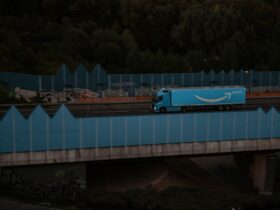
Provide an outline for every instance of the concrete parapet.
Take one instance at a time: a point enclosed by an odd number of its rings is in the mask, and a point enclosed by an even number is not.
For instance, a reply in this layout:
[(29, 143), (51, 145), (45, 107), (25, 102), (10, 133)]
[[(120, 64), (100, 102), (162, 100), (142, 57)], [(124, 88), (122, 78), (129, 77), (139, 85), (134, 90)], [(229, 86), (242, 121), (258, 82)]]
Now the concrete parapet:
[(219, 152), (224, 153), (232, 152), (233, 148), (233, 141), (222, 141), (224, 142), (220, 142)]
[(198, 154), (205, 153), (206, 149), (207, 149), (206, 144), (207, 146), (207, 142), (195, 143), (197, 142), (193, 143), (193, 147), (194, 145), (193, 150), (193, 152), (192, 150), (193, 154)]
[(270, 142), (271, 148), (280, 148), (280, 143), (279, 139), (273, 138), (274, 139), (270, 139)]
[(258, 145), (259, 140), (247, 140), (245, 141), (244, 142), (244, 147), (251, 151), (259, 150), (260, 147), (261, 149), (261, 144), (259, 148)]
[(232, 144), (232, 151), (235, 152), (243, 151), (245, 147), (245, 142), (243, 141), (233, 141)]
[(263, 140), (261, 139), (257, 141), (257, 150), (259, 147), (262, 151), (263, 149), (267, 150), (271, 148), (271, 144), (267, 144), (267, 141), (266, 143), (267, 140)]

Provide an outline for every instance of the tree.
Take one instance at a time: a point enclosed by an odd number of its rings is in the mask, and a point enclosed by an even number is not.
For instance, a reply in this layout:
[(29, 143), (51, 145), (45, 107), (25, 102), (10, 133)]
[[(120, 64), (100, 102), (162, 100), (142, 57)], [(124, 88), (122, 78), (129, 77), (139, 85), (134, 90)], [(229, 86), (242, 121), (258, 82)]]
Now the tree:
[(77, 61), (83, 59), (89, 59), (91, 50), (90, 45), (90, 38), (86, 33), (79, 29), (75, 28), (71, 28), (66, 32), (64, 37), (63, 40), (62, 47), (63, 53), (64, 53), (70, 56), (75, 60)]
[(107, 68), (113, 72), (117, 72), (119, 68), (123, 68), (125, 61), (124, 53), (123, 52), (120, 46), (115, 43), (104, 43), (106, 44), (99, 45), (99, 46), (96, 53), (97, 57), (96, 58), (100, 63), (107, 66)]

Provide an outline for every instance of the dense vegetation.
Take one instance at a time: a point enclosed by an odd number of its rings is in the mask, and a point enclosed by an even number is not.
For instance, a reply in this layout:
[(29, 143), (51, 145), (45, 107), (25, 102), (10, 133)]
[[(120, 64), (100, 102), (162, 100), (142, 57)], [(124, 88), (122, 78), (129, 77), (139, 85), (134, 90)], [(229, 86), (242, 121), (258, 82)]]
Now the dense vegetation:
[(124, 73), (141, 72), (179, 72), (214, 69), (232, 69), (251, 68), (259, 70), (272, 70), (280, 67), (280, 4), (279, 0), (124, 0), (21, 0), (0, 0), (0, 70), (33, 73), (54, 73), (63, 62), (73, 68), (79, 63), (83, 63), (90, 68), (99, 62), (112, 73), (120, 72)]
[(160, 192), (157, 192), (152, 190), (148, 191), (140, 190), (130, 190), (126, 192), (119, 193), (115, 192), (110, 193), (108, 192), (100, 192), (89, 194), (87, 194), (81, 203), (78, 209), (99, 210), (109, 210), (113, 209), (118, 210), (206, 210), (233, 210), (231, 209), (240, 210), (280, 210), (280, 205), (279, 196), (263, 196), (251, 194), (242, 194), (210, 191), (201, 189), (183, 188), (172, 187)]

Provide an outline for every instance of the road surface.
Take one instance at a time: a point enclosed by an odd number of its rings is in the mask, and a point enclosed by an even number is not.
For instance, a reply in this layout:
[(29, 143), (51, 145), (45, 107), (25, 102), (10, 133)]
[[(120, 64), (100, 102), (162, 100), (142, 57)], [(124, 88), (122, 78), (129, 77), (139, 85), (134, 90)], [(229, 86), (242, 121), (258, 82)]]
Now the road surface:
[[(83, 117), (106, 116), (132, 115), (144, 115), (159, 114), (157, 113), (153, 113), (151, 109), (151, 102), (147, 101), (132, 102), (110, 103), (92, 103), (70, 104), (66, 104), (66, 106), (75, 117)], [(276, 98), (263, 98), (247, 99), (246, 104), (241, 106), (236, 107), (235, 110), (245, 110), (256, 109), (261, 106), (264, 110), (267, 110), (274, 106), (276, 108), (280, 111), (280, 97)], [(20, 105), (15, 105), (24, 117), (28, 117), (32, 112), (37, 104), (24, 104)], [(40, 104), (48, 114), (51, 117), (56, 113), (60, 106), (59, 105)], [(10, 107), (10, 105), (0, 105), (0, 118), (2, 118)], [(209, 109), (199, 110), (200, 111), (209, 111)], [(210, 109), (212, 111), (214, 109)]]

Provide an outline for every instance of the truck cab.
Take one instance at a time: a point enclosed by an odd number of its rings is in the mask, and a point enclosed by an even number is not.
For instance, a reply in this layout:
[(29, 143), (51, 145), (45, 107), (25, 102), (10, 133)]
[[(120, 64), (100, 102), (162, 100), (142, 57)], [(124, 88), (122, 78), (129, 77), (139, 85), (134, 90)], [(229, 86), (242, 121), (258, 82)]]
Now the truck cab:
[(170, 106), (170, 91), (165, 89), (161, 89), (153, 93), (152, 98), (152, 108), (154, 112), (165, 112), (167, 111), (167, 107)]

